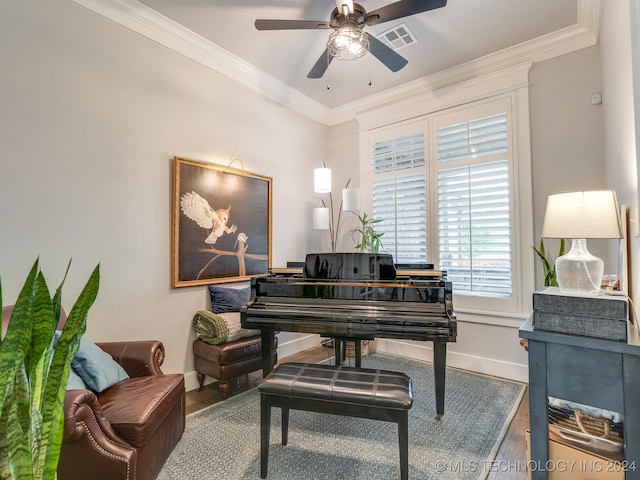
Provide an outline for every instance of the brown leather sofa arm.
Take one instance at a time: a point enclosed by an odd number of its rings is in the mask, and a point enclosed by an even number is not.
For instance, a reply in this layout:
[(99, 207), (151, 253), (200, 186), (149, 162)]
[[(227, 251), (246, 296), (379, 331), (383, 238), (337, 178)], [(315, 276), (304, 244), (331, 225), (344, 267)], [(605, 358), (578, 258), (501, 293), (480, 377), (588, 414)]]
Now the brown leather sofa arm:
[(95, 394), (88, 390), (72, 390), (66, 392), (64, 407), (64, 433), (62, 442), (65, 446), (65, 455), (61, 456), (58, 471), (58, 475), (64, 478), (78, 478), (78, 471), (88, 471), (88, 467), (82, 467), (85, 463), (94, 467), (98, 465), (101, 471), (116, 475), (110, 478), (135, 478), (136, 450), (117, 434), (103, 415), (99, 402)]
[(129, 449), (127, 442), (120, 437), (113, 429), (108, 421), (104, 416), (96, 395), (91, 390), (70, 390), (65, 393), (64, 410), (65, 416), (63, 442), (68, 443), (78, 441), (89, 433), (95, 438), (100, 437), (107, 437), (124, 446)]
[(161, 366), (165, 357), (165, 351), (162, 342), (155, 340), (141, 340), (143, 341), (113, 342), (96, 343), (100, 348), (111, 355), (127, 372), (132, 377), (136, 377), (154, 375), (162, 375)]

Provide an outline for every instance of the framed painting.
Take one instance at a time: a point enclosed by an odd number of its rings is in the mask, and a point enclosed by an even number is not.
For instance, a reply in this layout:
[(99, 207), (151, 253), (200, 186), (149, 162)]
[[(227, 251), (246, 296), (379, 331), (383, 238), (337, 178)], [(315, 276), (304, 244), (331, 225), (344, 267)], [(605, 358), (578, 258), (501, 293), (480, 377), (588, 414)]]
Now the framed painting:
[(228, 167), (202, 162), (174, 157), (173, 168), (172, 260), (172, 288), (227, 282), (244, 281), (256, 276), (266, 274), (271, 265), (272, 211), (272, 178)]

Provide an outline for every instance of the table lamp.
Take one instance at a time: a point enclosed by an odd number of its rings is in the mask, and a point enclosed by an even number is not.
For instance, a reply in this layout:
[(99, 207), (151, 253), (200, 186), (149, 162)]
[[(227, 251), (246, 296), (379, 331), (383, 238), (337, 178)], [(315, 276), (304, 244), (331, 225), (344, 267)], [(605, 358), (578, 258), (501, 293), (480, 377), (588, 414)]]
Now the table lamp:
[(555, 259), (556, 276), (561, 293), (598, 294), (601, 284), (604, 271), (604, 261), (590, 253), (587, 247), (587, 238), (618, 239), (622, 236), (617, 199), (614, 191), (585, 191), (555, 194), (548, 197), (542, 233), (542, 238), (564, 238), (572, 240), (571, 248), (568, 253)]

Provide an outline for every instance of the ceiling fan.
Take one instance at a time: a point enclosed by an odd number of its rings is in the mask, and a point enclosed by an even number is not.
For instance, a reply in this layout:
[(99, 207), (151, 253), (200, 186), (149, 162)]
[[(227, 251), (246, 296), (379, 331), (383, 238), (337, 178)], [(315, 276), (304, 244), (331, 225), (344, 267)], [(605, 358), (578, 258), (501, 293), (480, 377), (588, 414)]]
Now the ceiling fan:
[(446, 6), (447, 0), (400, 0), (370, 12), (366, 11), (362, 6), (350, 0), (336, 0), (336, 7), (332, 10), (330, 21), (256, 19), (255, 24), (256, 29), (261, 30), (325, 29), (333, 29), (327, 43), (327, 47), (308, 74), (307, 78), (321, 78), (334, 57), (343, 60), (354, 60), (361, 57), (368, 51), (372, 54), (393, 72), (399, 71), (408, 63), (406, 59), (372, 35), (363, 31), (363, 27), (375, 25)]

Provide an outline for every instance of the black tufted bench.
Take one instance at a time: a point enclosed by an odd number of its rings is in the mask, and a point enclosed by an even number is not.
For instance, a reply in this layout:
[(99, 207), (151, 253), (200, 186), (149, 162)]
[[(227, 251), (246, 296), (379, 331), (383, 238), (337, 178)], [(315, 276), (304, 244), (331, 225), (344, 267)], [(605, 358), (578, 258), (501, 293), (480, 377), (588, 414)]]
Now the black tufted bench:
[(280, 407), (282, 411), (282, 445), (287, 445), (289, 414), (290, 409), (366, 418), (398, 423), (401, 479), (408, 480), (408, 413), (413, 401), (411, 380), (406, 374), (384, 370), (353, 368), (338, 366), (298, 363), (285, 363), (276, 367), (259, 386), (261, 397), (261, 478), (266, 478), (268, 469), (268, 460), (271, 418), (271, 407)]

